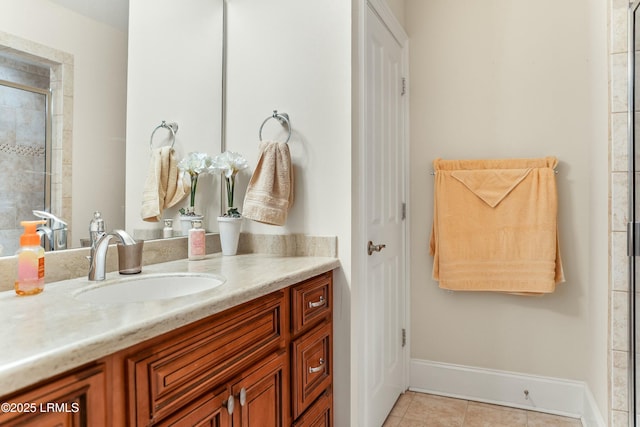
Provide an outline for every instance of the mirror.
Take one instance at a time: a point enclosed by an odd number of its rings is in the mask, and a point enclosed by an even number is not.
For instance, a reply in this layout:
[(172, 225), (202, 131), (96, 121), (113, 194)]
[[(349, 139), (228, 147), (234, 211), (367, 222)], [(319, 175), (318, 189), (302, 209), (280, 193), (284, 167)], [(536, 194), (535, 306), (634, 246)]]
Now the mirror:
[[(213, 155), (220, 151), (222, 120), (222, 53), (224, 0), (190, 0), (178, 3), (170, 0), (137, 0), (129, 10), (128, 0), (89, 2), (82, 0), (37, 0), (39, 10), (36, 15), (19, 0), (4, 2), (0, 23), (0, 80), (9, 80), (17, 68), (42, 73), (49, 69), (49, 77), (38, 76), (51, 87), (50, 108), (42, 107), (51, 115), (48, 122), (44, 113), (35, 119), (31, 113), (0, 114), (6, 122), (8, 117), (26, 117), (48, 133), (49, 145), (37, 151), (40, 165), (38, 172), (15, 152), (23, 149), (14, 136), (25, 129), (23, 121), (13, 119), (14, 131), (3, 131), (4, 121), (0, 118), (0, 149), (14, 150), (13, 157), (1, 165), (12, 164), (26, 174), (37, 175), (43, 184), (35, 183), (42, 195), (40, 205), (32, 207), (23, 195), (5, 196), (4, 187), (0, 190), (0, 244), (4, 247), (1, 255), (12, 255), (17, 248), (21, 232), (20, 219), (37, 219), (30, 213), (34, 209), (50, 211), (69, 224), (69, 247), (79, 247), (82, 239), (88, 238), (88, 227), (94, 211), (101, 212), (108, 230), (119, 228), (132, 232), (138, 229), (161, 230), (163, 224), (146, 224), (139, 220), (142, 189), (150, 158), (149, 141), (152, 130), (163, 120), (179, 122), (180, 128), (176, 140), (177, 157), (192, 151), (204, 151)], [(212, 189), (201, 201), (212, 215), (216, 210), (217, 192)], [(13, 180), (2, 180), (6, 184), (24, 184), (19, 174), (13, 174)], [(210, 177), (202, 186), (202, 193), (217, 183)], [(0, 109), (7, 108), (1, 101), (8, 98), (0, 85)], [(1, 141), (8, 134), (14, 135), (11, 141)], [(197, 93), (192, 87), (200, 83)], [(161, 134), (156, 143), (163, 144)]]

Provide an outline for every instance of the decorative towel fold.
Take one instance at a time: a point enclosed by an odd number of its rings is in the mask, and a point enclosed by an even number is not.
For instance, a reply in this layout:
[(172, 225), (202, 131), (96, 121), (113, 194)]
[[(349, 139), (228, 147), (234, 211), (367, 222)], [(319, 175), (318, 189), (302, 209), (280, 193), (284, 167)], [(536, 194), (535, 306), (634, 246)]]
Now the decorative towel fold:
[(556, 284), (565, 281), (559, 249), (557, 226), (557, 197), (555, 175), (556, 157), (537, 159), (467, 160), (435, 160), (434, 217), (429, 252), (434, 256), (433, 277), (443, 289), (474, 291), (496, 291), (523, 294), (540, 294), (554, 292)]
[(294, 176), (288, 144), (281, 142), (272, 142), (266, 141), (259, 144), (259, 160), (248, 185), (243, 205), (243, 216), (256, 221), (274, 225), (285, 225), (289, 208), (293, 205)]
[(159, 221), (164, 209), (173, 206), (183, 199), (188, 193), (190, 185), (187, 181), (181, 178), (177, 166), (178, 162), (174, 155), (174, 150), (170, 147), (161, 147), (152, 151), (148, 173), (144, 185), (142, 201), (141, 216), (144, 221), (155, 222)]

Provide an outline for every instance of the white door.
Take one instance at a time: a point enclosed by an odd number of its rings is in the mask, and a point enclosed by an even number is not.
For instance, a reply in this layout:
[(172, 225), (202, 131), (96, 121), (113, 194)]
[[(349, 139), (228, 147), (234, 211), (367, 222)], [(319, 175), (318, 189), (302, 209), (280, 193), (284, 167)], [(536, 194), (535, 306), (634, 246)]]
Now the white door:
[(366, 37), (364, 63), (365, 92), (364, 157), (365, 161), (364, 204), (365, 236), (371, 243), (362, 248), (366, 253), (365, 279), (363, 284), (364, 348), (363, 356), (364, 370), (364, 419), (361, 426), (381, 426), (401, 392), (405, 391), (406, 375), (406, 361), (404, 344), (406, 275), (405, 254), (406, 227), (405, 214), (406, 139), (404, 85), (403, 46), (399, 43), (373, 8), (369, 6), (366, 13)]

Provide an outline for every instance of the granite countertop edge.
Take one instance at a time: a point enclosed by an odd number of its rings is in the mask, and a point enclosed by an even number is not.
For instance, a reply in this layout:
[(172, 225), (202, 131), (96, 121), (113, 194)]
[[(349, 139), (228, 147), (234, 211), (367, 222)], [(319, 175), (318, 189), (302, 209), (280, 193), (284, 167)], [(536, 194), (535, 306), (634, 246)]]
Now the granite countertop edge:
[[(94, 284), (84, 277), (47, 284), (43, 293), (34, 296), (19, 297), (12, 291), (0, 292), (0, 320), (5, 327), (0, 329), (0, 341), (5, 349), (0, 354), (0, 395), (7, 395), (57, 375), (74, 369), (116, 352), (204, 318), (339, 267), (339, 259), (331, 257), (291, 257), (260, 254), (249, 254), (230, 257), (214, 254), (198, 261), (180, 260), (145, 266), (141, 275), (172, 273), (195, 273), (220, 275), (226, 280), (224, 284), (214, 289), (187, 296), (171, 299), (131, 303), (91, 303), (78, 300), (73, 296)], [(123, 277), (116, 273), (108, 273), (106, 285)]]

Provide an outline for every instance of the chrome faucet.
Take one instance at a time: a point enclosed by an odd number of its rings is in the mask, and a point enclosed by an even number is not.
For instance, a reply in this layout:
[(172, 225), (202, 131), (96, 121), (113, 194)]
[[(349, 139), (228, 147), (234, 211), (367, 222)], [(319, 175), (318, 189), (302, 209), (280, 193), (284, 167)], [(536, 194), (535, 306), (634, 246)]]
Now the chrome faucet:
[[(33, 214), (38, 217), (47, 220), (47, 225), (42, 225), (38, 226), (37, 231), (41, 238), (45, 236), (49, 243), (49, 250), (53, 251), (67, 249), (67, 239), (68, 227), (67, 223), (49, 212), (37, 210), (32, 210)], [(43, 247), (45, 246), (43, 241)]]
[(112, 237), (118, 237), (123, 245), (135, 245), (136, 241), (127, 233), (124, 230), (116, 229), (109, 233), (102, 232), (98, 237), (95, 245), (91, 247), (91, 251), (89, 259), (90, 265), (88, 279), (92, 281), (100, 281), (105, 280), (106, 272), (106, 258), (109, 242)]

